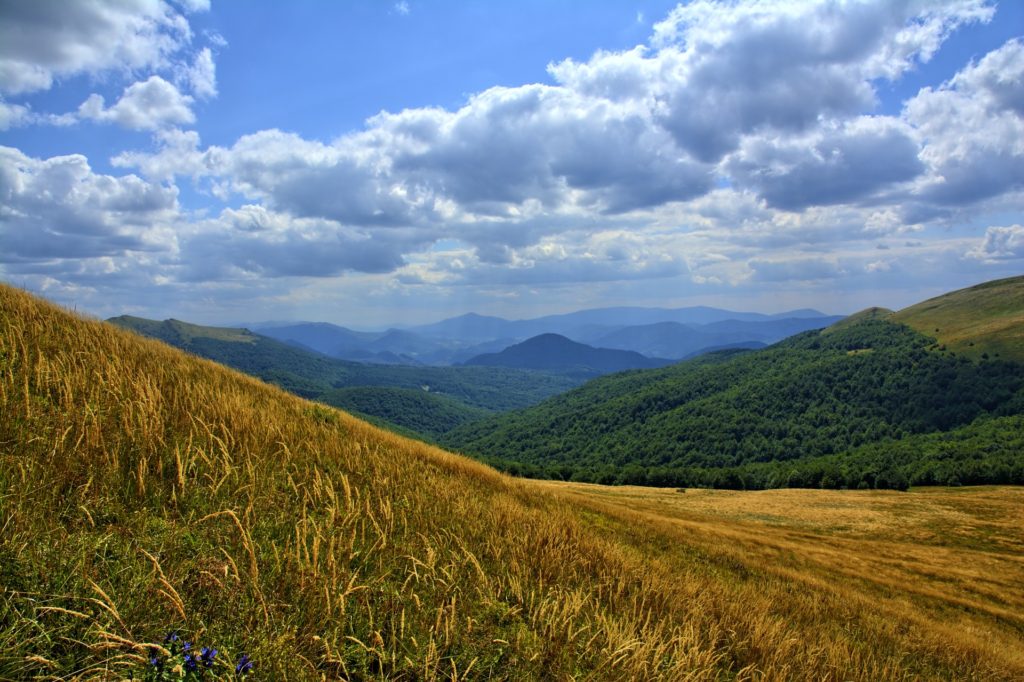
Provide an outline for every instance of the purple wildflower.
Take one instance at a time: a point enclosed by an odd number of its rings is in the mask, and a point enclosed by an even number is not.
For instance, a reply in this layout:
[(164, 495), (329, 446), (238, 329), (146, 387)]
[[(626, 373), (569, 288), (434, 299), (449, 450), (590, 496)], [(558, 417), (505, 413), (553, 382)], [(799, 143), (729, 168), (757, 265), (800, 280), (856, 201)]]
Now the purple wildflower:
[(240, 658), (236, 666), (235, 671), (237, 675), (245, 675), (252, 671), (253, 664), (247, 654), (243, 653)]

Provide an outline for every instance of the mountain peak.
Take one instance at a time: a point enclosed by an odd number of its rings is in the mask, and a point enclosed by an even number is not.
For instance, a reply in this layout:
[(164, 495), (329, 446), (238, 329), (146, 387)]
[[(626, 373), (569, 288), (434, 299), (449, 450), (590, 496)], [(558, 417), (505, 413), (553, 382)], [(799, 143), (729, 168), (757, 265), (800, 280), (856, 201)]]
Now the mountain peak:
[(544, 333), (508, 347), (501, 352), (478, 355), (467, 361), (465, 365), (478, 365), (497, 366), (554, 371), (569, 373), (597, 375), (631, 369), (660, 367), (670, 362), (666, 360), (649, 358), (636, 352), (595, 347), (574, 341), (562, 335), (554, 333)]

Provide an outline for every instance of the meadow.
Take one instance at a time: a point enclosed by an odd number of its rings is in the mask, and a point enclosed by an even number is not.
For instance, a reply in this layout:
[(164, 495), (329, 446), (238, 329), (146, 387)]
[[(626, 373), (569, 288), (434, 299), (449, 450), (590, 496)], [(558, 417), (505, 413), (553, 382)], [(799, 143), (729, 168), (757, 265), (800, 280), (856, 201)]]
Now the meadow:
[(1020, 641), (1024, 627), (1024, 528), (1020, 522), (1024, 503), (1024, 488), (989, 486), (951, 488), (925, 487), (903, 493), (888, 491), (787, 489), (745, 492), (703, 489), (676, 490), (629, 486), (615, 487), (581, 483), (539, 482), (587, 509), (631, 523), (645, 524), (686, 547), (707, 552), (772, 576), (805, 584), (810, 589), (826, 588), (840, 603), (863, 605), (884, 618), (915, 624), (916, 637), (933, 639), (935, 646), (995, 645), (1009, 671), (1024, 664)]
[(254, 662), (251, 679), (451, 680), (1022, 679), (1024, 639), (1019, 488), (937, 490), (926, 493), (777, 491), (758, 493), (643, 491), (550, 484), (512, 479), (474, 461), (396, 435), (210, 362), (98, 322), (84, 320), (7, 286), (0, 291), (0, 679), (142, 679), (168, 631), (221, 651), (205, 679), (230, 679), (243, 652)]

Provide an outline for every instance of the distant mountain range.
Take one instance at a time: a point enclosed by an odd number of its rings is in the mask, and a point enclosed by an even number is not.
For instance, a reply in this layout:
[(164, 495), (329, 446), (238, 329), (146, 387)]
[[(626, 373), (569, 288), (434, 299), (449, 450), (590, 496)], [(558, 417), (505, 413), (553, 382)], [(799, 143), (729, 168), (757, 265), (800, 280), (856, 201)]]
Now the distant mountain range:
[(547, 334), (556, 334), (576, 342), (596, 347), (635, 352), (649, 357), (679, 360), (709, 350), (734, 347), (755, 348), (774, 343), (795, 333), (826, 327), (843, 318), (806, 309), (771, 315), (739, 312), (707, 307), (665, 308), (616, 307), (586, 310), (523, 320), (511, 320), (472, 313), (444, 320), (433, 324), (374, 332), (357, 331), (327, 323), (305, 322), (284, 325), (278, 324), (252, 325), (251, 329), (279, 341), (341, 359), (382, 364), (452, 365), (465, 363), (478, 355), (497, 352), (531, 338)]

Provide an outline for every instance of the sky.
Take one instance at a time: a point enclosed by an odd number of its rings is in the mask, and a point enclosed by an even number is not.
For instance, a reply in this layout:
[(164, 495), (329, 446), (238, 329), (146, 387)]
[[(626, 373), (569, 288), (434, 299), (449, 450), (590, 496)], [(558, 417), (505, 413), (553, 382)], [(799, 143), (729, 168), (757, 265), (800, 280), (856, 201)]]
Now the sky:
[(706, 305), (771, 313), (808, 306), (834, 315), (877, 305), (896, 309), (974, 283), (1024, 273), (1024, 2), (969, 0), (603, 2), (559, 0), (248, 1), (234, 0), (0, 0), (0, 279), (92, 316), (135, 315), (216, 324), (278, 320), (328, 321), (356, 328), (425, 323), (468, 312), (522, 318), (593, 307)]

